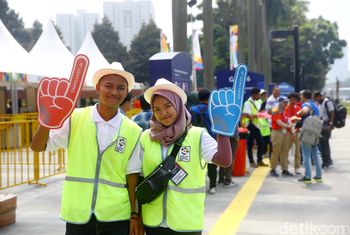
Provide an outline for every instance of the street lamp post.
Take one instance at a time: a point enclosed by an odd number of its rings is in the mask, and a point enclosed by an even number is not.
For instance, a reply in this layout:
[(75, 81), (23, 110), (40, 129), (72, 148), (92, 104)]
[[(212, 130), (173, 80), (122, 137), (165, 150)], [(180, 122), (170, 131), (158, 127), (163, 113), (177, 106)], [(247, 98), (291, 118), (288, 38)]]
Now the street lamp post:
[(299, 69), (300, 71), (299, 58), (299, 31), (298, 26), (294, 26), (292, 30), (276, 30), (270, 31), (269, 35), (270, 37), (270, 42), (274, 39), (285, 39), (289, 36), (293, 36), (294, 46), (294, 81), (295, 91), (298, 92), (300, 91), (300, 76)]

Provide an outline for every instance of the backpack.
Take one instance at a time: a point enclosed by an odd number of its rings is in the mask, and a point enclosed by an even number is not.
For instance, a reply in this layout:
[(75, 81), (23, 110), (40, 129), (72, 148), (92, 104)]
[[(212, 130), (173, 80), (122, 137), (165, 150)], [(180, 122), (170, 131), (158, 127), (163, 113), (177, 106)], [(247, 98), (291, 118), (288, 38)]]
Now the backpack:
[(194, 116), (193, 120), (192, 125), (198, 127), (203, 127), (207, 129), (210, 135), (211, 133), (211, 124), (209, 118), (208, 114), (207, 116), (208, 106), (200, 107), (202, 106), (197, 105), (196, 107), (198, 108), (199, 112), (199, 114), (192, 109), (191, 110), (190, 112), (192, 116), (193, 118)]
[(317, 116), (313, 115), (313, 111), (312, 107), (308, 105), (310, 109), (310, 115), (304, 120), (301, 131), (300, 138), (301, 141), (307, 143), (311, 145), (316, 145), (318, 144), (322, 129), (323, 125), (323, 121)]
[(333, 126), (336, 128), (341, 128), (345, 126), (345, 124), (347, 116), (347, 109), (341, 104), (335, 105), (333, 101), (327, 100), (325, 104), (325, 107), (327, 111), (328, 116), (329, 118), (329, 113), (327, 104), (328, 102), (332, 102), (334, 109), (334, 119)]

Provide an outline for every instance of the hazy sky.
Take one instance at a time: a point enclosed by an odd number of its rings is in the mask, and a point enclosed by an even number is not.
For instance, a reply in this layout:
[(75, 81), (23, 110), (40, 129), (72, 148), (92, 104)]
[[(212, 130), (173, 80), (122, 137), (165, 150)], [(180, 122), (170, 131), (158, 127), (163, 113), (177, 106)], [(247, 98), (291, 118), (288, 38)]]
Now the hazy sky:
[[(71, 13), (76, 14), (77, 9), (82, 9), (89, 13), (99, 13), (101, 19), (102, 18), (103, 10), (103, 0), (7, 0), (9, 6), (17, 12), (23, 19), (25, 23), (26, 27), (31, 27), (35, 19), (39, 20), (44, 26), (49, 19), (56, 20), (56, 14), (61, 13)], [(152, 0), (154, 6), (155, 12), (155, 21), (159, 28), (163, 29), (163, 30), (169, 38), (172, 38), (171, 11), (171, 0)]]
[[(76, 9), (83, 9), (90, 13), (99, 13), (101, 18), (103, 11), (103, 0), (7, 0), (9, 6), (17, 12), (23, 19), (27, 27), (30, 27), (36, 18), (45, 25), (48, 20), (51, 19), (55, 21), (57, 13), (76, 13)], [(349, 11), (350, 7), (350, 0), (309, 0), (310, 3), (308, 16), (311, 18), (317, 17), (320, 15), (329, 20), (337, 22), (339, 27), (339, 35), (341, 39), (345, 39), (350, 44), (350, 15)], [(155, 10), (155, 19), (156, 23), (165, 33), (170, 40), (170, 42), (172, 37), (171, 12), (171, 0), (152, 0)], [(350, 67), (349, 60), (346, 64)], [(350, 51), (350, 46), (348, 48)]]

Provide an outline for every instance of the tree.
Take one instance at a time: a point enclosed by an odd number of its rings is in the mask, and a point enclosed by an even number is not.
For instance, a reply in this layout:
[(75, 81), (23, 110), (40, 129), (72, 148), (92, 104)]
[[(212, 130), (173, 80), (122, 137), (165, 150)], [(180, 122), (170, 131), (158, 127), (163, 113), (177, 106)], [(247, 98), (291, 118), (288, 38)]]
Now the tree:
[(147, 25), (143, 24), (137, 36), (132, 41), (129, 53), (129, 60), (126, 66), (127, 70), (133, 73), (137, 82), (149, 82), (149, 72), (148, 61), (151, 56), (160, 51), (160, 29), (156, 25), (152, 19)]
[(101, 24), (95, 24), (94, 29), (92, 35), (97, 45), (108, 62), (111, 63), (115, 61), (122, 63), (124, 65), (128, 60), (128, 56), (127, 49), (120, 41), (118, 32), (114, 29), (111, 23), (106, 16), (104, 17)]
[[(321, 89), (325, 82), (325, 77), (335, 60), (343, 57), (342, 48), (346, 45), (346, 41), (338, 39), (338, 30), (337, 25), (322, 18), (314, 19), (307, 19), (306, 14), (308, 10), (307, 1), (291, 0), (263, 0), (265, 4), (263, 9), (267, 20), (267, 32), (271, 30), (292, 29), (295, 25), (299, 26), (300, 43), (299, 44), (300, 63), (303, 68), (303, 72), (300, 83), (302, 88), (306, 88)], [(233, 0), (217, 0), (217, 8), (213, 8), (214, 20), (214, 64), (217, 69), (229, 69), (229, 26), (247, 21), (247, 8), (246, 4), (250, 3), (259, 4), (259, 1)], [(272, 74), (273, 82), (278, 83), (285, 81), (294, 85), (293, 70), (293, 42), (290, 36), (286, 41), (278, 43), (271, 41), (272, 65)], [(248, 54), (248, 46), (245, 42), (250, 40), (248, 38), (243, 42), (239, 42), (240, 52), (251, 57), (254, 54)], [(263, 24), (257, 13), (255, 25)], [(239, 28), (239, 34), (243, 33), (247, 33), (245, 28)], [(261, 56), (261, 47), (257, 46), (258, 56)], [(200, 14), (195, 18), (201, 20), (204, 15)], [(242, 14), (237, 14), (237, 10), (242, 9)], [(241, 43), (245, 44), (245, 48), (241, 48)], [(252, 39), (256, 41), (263, 39), (257, 38)], [(255, 6), (254, 8), (260, 9)]]
[(31, 34), (30, 34), (29, 30), (25, 29), (23, 21), (16, 12), (8, 7), (8, 4), (6, 0), (0, 0), (0, 18), (9, 31), (13, 36), (24, 48), (28, 50), (28, 48), (32, 40)]
[(65, 41), (64, 38), (63, 34), (61, 30), (58, 25), (54, 23), (54, 26), (57, 33), (59, 37), (68, 50), (71, 51), (71, 48), (68, 46), (67, 46)]
[(30, 33), (32, 37), (31, 43), (28, 46), (28, 51), (30, 51), (33, 47), (39, 38), (43, 31), (43, 26), (39, 21), (35, 20), (31, 29), (29, 29)]
[[(306, 21), (300, 28), (300, 64), (303, 65), (301, 81), (300, 80), (301, 89), (320, 89), (324, 86), (327, 74), (335, 60), (343, 57), (342, 48), (346, 46), (346, 42), (338, 38), (338, 25), (320, 17), (319, 18)], [(293, 42), (289, 39), (283, 43), (272, 43), (272, 49), (273, 53), (272, 58), (272, 68), (273, 81), (278, 83), (284, 81), (294, 85), (293, 74), (290, 69), (290, 67), (293, 63)]]

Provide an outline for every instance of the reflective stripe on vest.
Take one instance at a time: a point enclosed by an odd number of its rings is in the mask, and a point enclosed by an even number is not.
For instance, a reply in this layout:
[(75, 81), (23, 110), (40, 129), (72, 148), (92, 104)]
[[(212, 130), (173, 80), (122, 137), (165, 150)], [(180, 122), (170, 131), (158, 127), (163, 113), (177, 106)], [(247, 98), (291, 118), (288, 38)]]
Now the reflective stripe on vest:
[[(94, 183), (95, 181), (95, 179), (92, 179), (73, 177), (66, 176), (65, 179), (65, 181), (79, 182), (84, 183)], [(98, 182), (102, 184), (106, 184), (113, 187), (126, 188), (126, 184), (121, 184), (112, 182), (107, 180), (99, 179), (98, 178)]]
[[(69, 137), (67, 175), (63, 186), (62, 199), (61, 217), (66, 221), (79, 224), (88, 222), (93, 212), (99, 221), (116, 221), (129, 219), (130, 214), (130, 206), (128, 192), (126, 188), (126, 170), (128, 162), (140, 137), (141, 132), (141, 128), (127, 118), (123, 116), (119, 131), (113, 138), (113, 142), (100, 154), (99, 151), (95, 124), (92, 119), (92, 107), (76, 109), (71, 116), (70, 125), (70, 133)], [(119, 148), (121, 143), (123, 148)]]
[[(188, 174), (184, 180), (180, 184), (176, 186), (173, 182), (169, 181), (168, 189), (159, 197), (153, 201), (142, 206), (143, 223), (147, 226), (154, 227), (164, 223), (173, 230), (181, 232), (190, 231), (199, 231), (203, 230), (204, 216), (205, 184), (206, 172), (206, 168), (201, 168), (201, 145), (200, 141), (202, 133), (204, 129), (197, 127), (191, 127), (184, 141), (177, 157), (176, 161)], [(156, 141), (151, 140), (149, 131), (145, 131), (141, 137), (141, 145), (144, 150), (143, 163), (143, 172), (145, 176), (149, 175), (153, 170), (163, 159), (162, 152), (162, 146)], [(172, 146), (168, 150), (168, 154), (171, 152)], [(189, 157), (184, 157), (185, 155)]]

